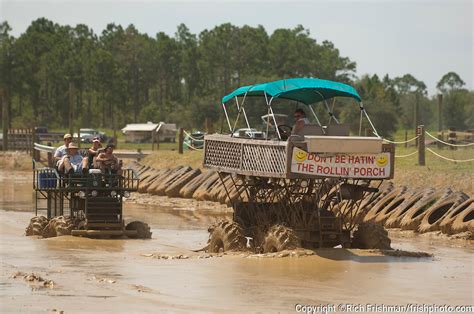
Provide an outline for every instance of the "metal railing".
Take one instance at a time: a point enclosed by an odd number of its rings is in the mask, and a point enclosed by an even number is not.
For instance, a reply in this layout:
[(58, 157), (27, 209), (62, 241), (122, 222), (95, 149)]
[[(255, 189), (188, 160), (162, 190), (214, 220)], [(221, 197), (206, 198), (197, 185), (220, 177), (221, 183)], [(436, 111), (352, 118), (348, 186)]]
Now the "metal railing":
[(139, 179), (137, 173), (132, 169), (123, 169), (121, 174), (107, 174), (97, 173), (84, 175), (80, 174), (64, 175), (60, 174), (55, 168), (40, 168), (34, 169), (33, 188), (38, 191), (83, 191), (87, 193), (90, 190), (106, 190), (114, 189), (122, 191), (134, 191), (138, 190), (139, 184)]
[[(133, 151), (120, 151), (114, 152), (114, 154), (117, 158), (134, 159), (140, 160), (144, 158), (148, 155), (148, 153), (144, 153), (140, 150), (135, 152)], [(52, 154), (54, 154), (56, 147), (41, 144), (37, 143), (34, 143), (34, 149), (35, 151), (48, 153), (48, 159), (52, 158)], [(49, 165), (52, 166), (52, 164)]]

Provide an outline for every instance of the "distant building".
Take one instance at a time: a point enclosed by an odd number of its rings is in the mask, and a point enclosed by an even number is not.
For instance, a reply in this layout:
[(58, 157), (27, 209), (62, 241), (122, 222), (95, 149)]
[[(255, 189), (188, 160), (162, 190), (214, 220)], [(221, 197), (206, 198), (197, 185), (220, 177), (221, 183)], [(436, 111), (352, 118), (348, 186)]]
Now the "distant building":
[(152, 142), (153, 134), (155, 134), (155, 139), (161, 142), (175, 142), (177, 129), (176, 124), (170, 124), (162, 122), (156, 123), (150, 122), (145, 123), (141, 123), (127, 124), (122, 130), (122, 132), (125, 136), (126, 142), (139, 143), (148, 142)]

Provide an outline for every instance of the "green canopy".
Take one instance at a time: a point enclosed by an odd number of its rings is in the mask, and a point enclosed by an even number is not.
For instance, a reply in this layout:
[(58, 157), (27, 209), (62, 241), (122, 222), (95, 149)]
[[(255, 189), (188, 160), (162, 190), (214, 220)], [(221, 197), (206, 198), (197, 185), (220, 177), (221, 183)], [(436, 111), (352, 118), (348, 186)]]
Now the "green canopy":
[(271, 97), (276, 98), (281, 98), (293, 100), (309, 105), (323, 100), (335, 97), (351, 97), (360, 102), (361, 100), (360, 96), (354, 88), (345, 84), (331, 81), (312, 78), (292, 78), (254, 85), (241, 87), (222, 98), (222, 103), (225, 103), (235, 97), (244, 96), (245, 94), (248, 96), (264, 96), (265, 93)]

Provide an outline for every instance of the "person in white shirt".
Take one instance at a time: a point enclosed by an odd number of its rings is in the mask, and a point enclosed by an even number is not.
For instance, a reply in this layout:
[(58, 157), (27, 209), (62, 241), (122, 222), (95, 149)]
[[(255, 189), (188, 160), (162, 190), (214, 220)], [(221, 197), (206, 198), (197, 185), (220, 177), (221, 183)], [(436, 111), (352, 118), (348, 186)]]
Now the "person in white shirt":
[(79, 152), (78, 147), (74, 143), (68, 144), (67, 153), (59, 162), (59, 166), (58, 167), (59, 171), (66, 173), (64, 174), (69, 174), (73, 172), (76, 173), (84, 173), (82, 174), (88, 173), (88, 158), (82, 156)]
[(304, 127), (305, 125), (310, 123), (308, 119), (306, 117), (306, 113), (301, 109), (296, 109), (294, 113), (295, 125), (294, 125), (292, 133), (294, 134), (298, 134)]
[(65, 134), (63, 138), (64, 140), (64, 145), (59, 146), (56, 150), (53, 157), (56, 163), (56, 167), (57, 165), (59, 168), (59, 164), (63, 157), (64, 156), (67, 154), (67, 149), (69, 145), (72, 141), (73, 137), (72, 138), (71, 134)]

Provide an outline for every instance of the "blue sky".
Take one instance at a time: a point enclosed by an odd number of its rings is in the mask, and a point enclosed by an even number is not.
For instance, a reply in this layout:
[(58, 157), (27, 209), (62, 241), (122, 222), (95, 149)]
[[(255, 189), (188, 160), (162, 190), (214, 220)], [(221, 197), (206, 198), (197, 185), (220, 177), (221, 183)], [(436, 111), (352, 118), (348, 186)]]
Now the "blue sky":
[(194, 34), (226, 22), (241, 26), (246, 24), (252, 26), (263, 25), (269, 34), (278, 28), (292, 28), (299, 24), (303, 25), (318, 42), (331, 40), (341, 53), (357, 63), (357, 75), (372, 74), (398, 76), (409, 73), (426, 83), (430, 95), (436, 94), (436, 82), (448, 71), (456, 71), (466, 83), (466, 88), (473, 89), (474, 61), (473, 22), (473, 1), (451, 0), (390, 1), (386, 0), (370, 1), (315, 0), (311, 1), (233, 1), (229, 0), (211, 1), (123, 1), (100, 0), (48, 1), (43, 0), (25, 1), (0, 0), (0, 20), (7, 20), (13, 29), (12, 33), (17, 36), (24, 32), (33, 19), (45, 17), (58, 23), (72, 25), (85, 23), (99, 33), (111, 22), (125, 26), (133, 23), (138, 30), (153, 36), (160, 31), (173, 35), (178, 24), (185, 23)]

